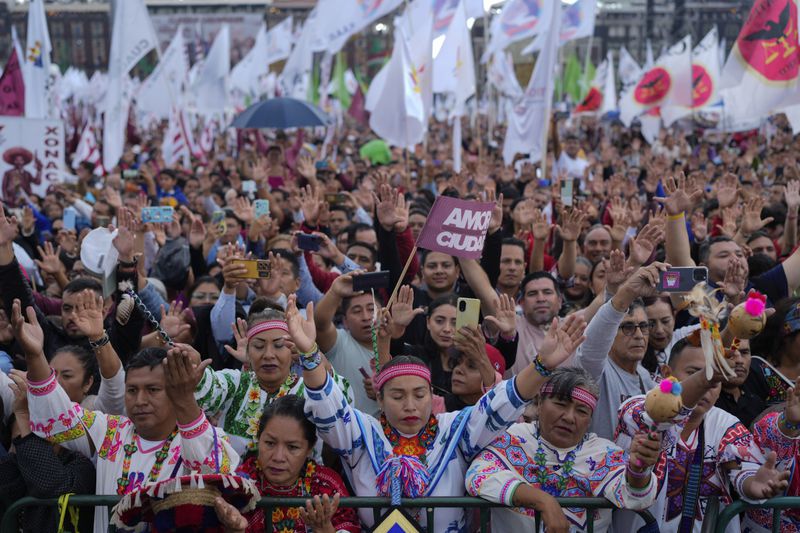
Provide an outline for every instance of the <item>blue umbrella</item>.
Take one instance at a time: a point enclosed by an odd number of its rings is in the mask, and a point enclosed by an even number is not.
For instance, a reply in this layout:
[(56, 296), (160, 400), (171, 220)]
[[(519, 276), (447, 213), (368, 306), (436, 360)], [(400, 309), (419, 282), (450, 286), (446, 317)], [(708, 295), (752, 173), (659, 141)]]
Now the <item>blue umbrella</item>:
[(238, 128), (264, 128), (285, 129), (299, 127), (305, 127), (324, 126), (328, 124), (329, 118), (324, 112), (314, 105), (308, 102), (292, 98), (281, 97), (266, 100), (252, 105), (242, 112), (233, 120), (231, 127)]

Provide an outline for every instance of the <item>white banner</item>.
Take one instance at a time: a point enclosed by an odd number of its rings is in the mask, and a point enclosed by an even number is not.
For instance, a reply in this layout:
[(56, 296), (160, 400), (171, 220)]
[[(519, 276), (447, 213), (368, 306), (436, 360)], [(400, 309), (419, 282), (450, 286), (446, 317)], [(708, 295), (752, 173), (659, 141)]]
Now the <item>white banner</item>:
[(247, 54), (254, 44), (256, 36), (263, 21), (263, 15), (255, 13), (177, 13), (173, 14), (152, 14), (151, 18), (158, 38), (161, 50), (165, 50), (174, 36), (176, 28), (183, 24), (183, 36), (187, 46), (187, 50), (190, 61), (193, 65), (199, 58), (204, 57), (218, 32), (225, 23), (229, 26), (231, 38), (230, 52), (231, 56), (231, 64), (236, 64)]
[(65, 155), (65, 146), (63, 122), (59, 120), (45, 120), (0, 116), (0, 174), (2, 174), (2, 188), (3, 200), (13, 203), (17, 194), (30, 193), (44, 197), (49, 185), (63, 182), (63, 175)]

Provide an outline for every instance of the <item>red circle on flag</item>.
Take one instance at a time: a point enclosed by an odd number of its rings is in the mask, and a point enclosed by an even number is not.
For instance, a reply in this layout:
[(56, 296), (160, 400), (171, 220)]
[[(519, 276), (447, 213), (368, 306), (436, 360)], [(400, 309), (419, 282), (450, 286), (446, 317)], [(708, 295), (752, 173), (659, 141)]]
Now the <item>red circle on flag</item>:
[(692, 64), (692, 86), (693, 108), (701, 107), (707, 104), (713, 92), (713, 80), (704, 66), (697, 64)]
[(671, 78), (669, 72), (665, 69), (661, 67), (655, 67), (644, 74), (634, 90), (634, 98), (637, 103), (644, 105), (653, 105), (659, 103), (669, 92), (671, 85)]
[(758, 0), (753, 7), (749, 16), (742, 28), (737, 41), (737, 47), (742, 58), (750, 68), (756, 71), (769, 81), (780, 82), (794, 80), (800, 70), (800, 52), (798, 48), (797, 8), (793, 0)]

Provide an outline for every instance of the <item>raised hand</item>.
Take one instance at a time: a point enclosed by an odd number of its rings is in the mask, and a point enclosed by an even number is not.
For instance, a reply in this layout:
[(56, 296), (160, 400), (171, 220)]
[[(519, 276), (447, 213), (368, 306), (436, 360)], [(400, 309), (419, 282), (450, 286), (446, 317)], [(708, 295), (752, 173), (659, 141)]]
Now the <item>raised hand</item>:
[(133, 260), (134, 246), (134, 237), (132, 232), (132, 228), (134, 224), (133, 216), (127, 208), (123, 208), (118, 211), (118, 226), (117, 233), (112, 242), (113, 246), (117, 249), (120, 260), (129, 262)]
[(231, 206), (239, 218), (246, 224), (250, 224), (254, 218), (254, 211), (250, 201), (247, 197), (240, 196), (234, 199)]
[(691, 217), (691, 229), (693, 234), (696, 241), (701, 241), (705, 240), (708, 235), (708, 228), (706, 219), (703, 213), (699, 211), (695, 211)]
[(315, 532), (333, 532), (334, 528), (331, 521), (338, 508), (340, 496), (337, 492), (332, 499), (325, 493), (321, 498), (318, 494), (311, 499), (306, 501), (305, 507), (300, 507), (299, 509), (301, 520)]
[(60, 259), (61, 249), (59, 245), (55, 250), (52, 243), (48, 241), (44, 243), (44, 247), (37, 247), (37, 250), (42, 259), (34, 261), (41, 271), (53, 275), (60, 273), (66, 274), (66, 268)]
[(744, 261), (745, 260), (734, 257), (729, 260), (723, 281), (718, 284), (724, 294), (727, 301), (736, 305), (744, 299), (745, 295), (745, 289), (748, 279), (748, 270)]
[(416, 308), (413, 307), (414, 293), (412, 288), (408, 285), (404, 285), (399, 290), (396, 298), (391, 307), (390, 312), (393, 323), (398, 327), (406, 328), (413, 320), (417, 316), (425, 313), (425, 309), (420, 307)]
[(0, 215), (0, 245), (6, 245), (10, 246), (13, 241), (16, 237), (18, 233), (18, 222), (15, 216), (6, 218), (1, 212)]
[(562, 209), (560, 216), (560, 220), (561, 224), (556, 226), (558, 232), (561, 239), (565, 241), (572, 242), (577, 241), (580, 236), (586, 216), (586, 214), (580, 209), (572, 208), (574, 209)]
[(491, 202), (495, 204), (492, 210), (492, 215), (487, 232), (488, 234), (492, 234), (496, 231), (499, 230), (502, 225), (503, 219), (503, 195), (501, 192), (498, 196), (493, 188), (491, 188), (484, 191), (485, 195), (484, 201)]
[(166, 331), (170, 338), (177, 342), (182, 341), (190, 333), (191, 327), (186, 321), (186, 311), (183, 307), (183, 303), (179, 301), (172, 301), (167, 312), (162, 303), (161, 308), (161, 319), (160, 326)]
[[(387, 231), (403, 231), (407, 225), (408, 211), (405, 205), (405, 200), (402, 194), (385, 183), (379, 187), (378, 194), (375, 198), (376, 206), (376, 212), (380, 225)], [(403, 228), (399, 230), (396, 228)]]
[(796, 180), (788, 182), (784, 189), (784, 195), (788, 212), (797, 211), (800, 207), (800, 181)]
[(764, 203), (764, 199), (759, 196), (755, 196), (745, 204), (744, 212), (741, 223), (740, 231), (743, 236), (748, 237), (753, 233), (760, 230), (765, 226), (773, 221), (774, 217), (761, 218), (761, 214)]
[(739, 181), (737, 176), (731, 173), (727, 173), (718, 180), (717, 185), (717, 198), (720, 208), (724, 208), (732, 206), (736, 203), (739, 195)]
[(292, 294), (288, 298), (285, 316), (290, 335), (294, 343), (299, 351), (307, 353), (311, 351), (315, 344), (316, 338), (316, 328), (314, 320), (314, 307), (313, 302), (309, 302), (306, 311), (307, 318), (303, 318), (298, 309), (296, 303), (296, 295)]
[(297, 161), (296, 169), (299, 174), (305, 178), (310, 181), (315, 181), (317, 172), (315, 164), (312, 158), (308, 156), (301, 156)]
[(224, 528), (226, 533), (243, 533), (247, 530), (248, 522), (246, 518), (240, 513), (236, 507), (227, 502), (221, 497), (217, 497), (214, 502), (214, 508), (218, 519)]
[(76, 306), (76, 316), (75, 323), (79, 330), (91, 341), (96, 341), (103, 337), (104, 333), (104, 328), (103, 321), (104, 317), (102, 296), (89, 289), (85, 289), (78, 294)]
[(664, 181), (663, 185), (667, 195), (666, 197), (655, 197), (654, 199), (663, 203), (668, 215), (672, 216), (687, 212), (691, 212), (695, 204), (702, 199), (703, 194), (703, 190), (694, 186), (693, 180), (688, 180), (682, 172), (679, 172), (677, 180), (671, 176)]
[(311, 186), (300, 188), (300, 204), (306, 224), (311, 227), (315, 227), (317, 225), (320, 211), (320, 199), (318, 191), (316, 191)]
[(174, 406), (180, 406), (186, 408), (197, 405), (194, 399), (194, 391), (201, 380), (205, 369), (211, 364), (212, 359), (205, 359), (196, 364), (194, 356), (186, 345), (178, 345), (168, 350), (167, 355), (163, 362), (166, 383), (170, 385), (166, 387), (167, 395)]
[(494, 316), (490, 315), (484, 317), (484, 324), (488, 323), (498, 330), (506, 338), (513, 338), (516, 334), (516, 312), (514, 300), (506, 294), (501, 294), (497, 303)]
[(630, 241), (629, 248), (629, 261), (631, 265), (640, 266), (645, 264), (652, 255), (654, 250), (664, 239), (664, 230), (656, 224), (649, 223)]
[(612, 250), (608, 260), (604, 260), (606, 267), (606, 290), (611, 294), (615, 294), (619, 288), (634, 271), (636, 267), (631, 265), (626, 265), (624, 254), (619, 250)]
[(631, 292), (636, 297), (645, 297), (657, 295), (660, 278), (660, 272), (664, 271), (670, 266), (665, 263), (655, 262), (645, 267), (641, 267), (628, 278), (620, 289), (624, 288)]
[(532, 224), (531, 229), (535, 240), (544, 241), (549, 237), (551, 225), (547, 220), (545, 213), (537, 208), (532, 210)]
[(0, 344), (10, 344), (14, 339), (14, 330), (6, 312), (2, 309), (0, 309)]
[[(29, 415), (27, 393), (28, 389), (27, 384), (26, 373), (17, 369), (11, 369), (8, 375), (12, 382), (8, 385), (14, 394), (13, 411), (20, 425), (28, 421)], [(21, 427), (22, 432), (29, 428)]]
[(229, 354), (243, 364), (248, 362), (247, 355), (247, 331), (248, 329), (246, 320), (241, 318), (237, 318), (235, 323), (231, 324), (236, 347), (234, 348), (226, 344), (224, 347)]
[(44, 333), (39, 323), (35, 310), (32, 306), (28, 306), (25, 310), (25, 318), (23, 318), (20, 300), (15, 298), (12, 305), (12, 314), (11, 321), (15, 336), (23, 351), (26, 356), (34, 356), (43, 355)]
[(346, 298), (354, 295), (352, 279), (354, 276), (365, 272), (360, 270), (342, 275), (336, 278), (333, 282), (329, 290), (331, 291), (340, 298)]
[(584, 333), (587, 323), (579, 314), (571, 314), (560, 323), (558, 317), (554, 318), (545, 338), (540, 346), (538, 355), (545, 367), (552, 370), (564, 363), (585, 339)]

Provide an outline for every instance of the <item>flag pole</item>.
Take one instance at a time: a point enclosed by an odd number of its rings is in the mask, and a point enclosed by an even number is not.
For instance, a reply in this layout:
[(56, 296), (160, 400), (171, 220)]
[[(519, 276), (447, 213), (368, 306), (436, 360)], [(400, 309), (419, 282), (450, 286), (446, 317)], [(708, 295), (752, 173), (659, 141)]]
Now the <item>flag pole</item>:
[(388, 301), (385, 306), (387, 309), (391, 306), (396, 297), (398, 291), (403, 282), (411, 262), (416, 255), (418, 249), (416, 243), (411, 251), (407, 260), (399, 277)]
[[(581, 79), (582, 83), (581, 91), (581, 100), (585, 98), (589, 88), (588, 81), (586, 78), (588, 66), (591, 59), (591, 52), (593, 45), (593, 33), (589, 35), (588, 42), (588, 46), (585, 55), (584, 61), (583, 74)], [(581, 102), (576, 102), (577, 104)]]

